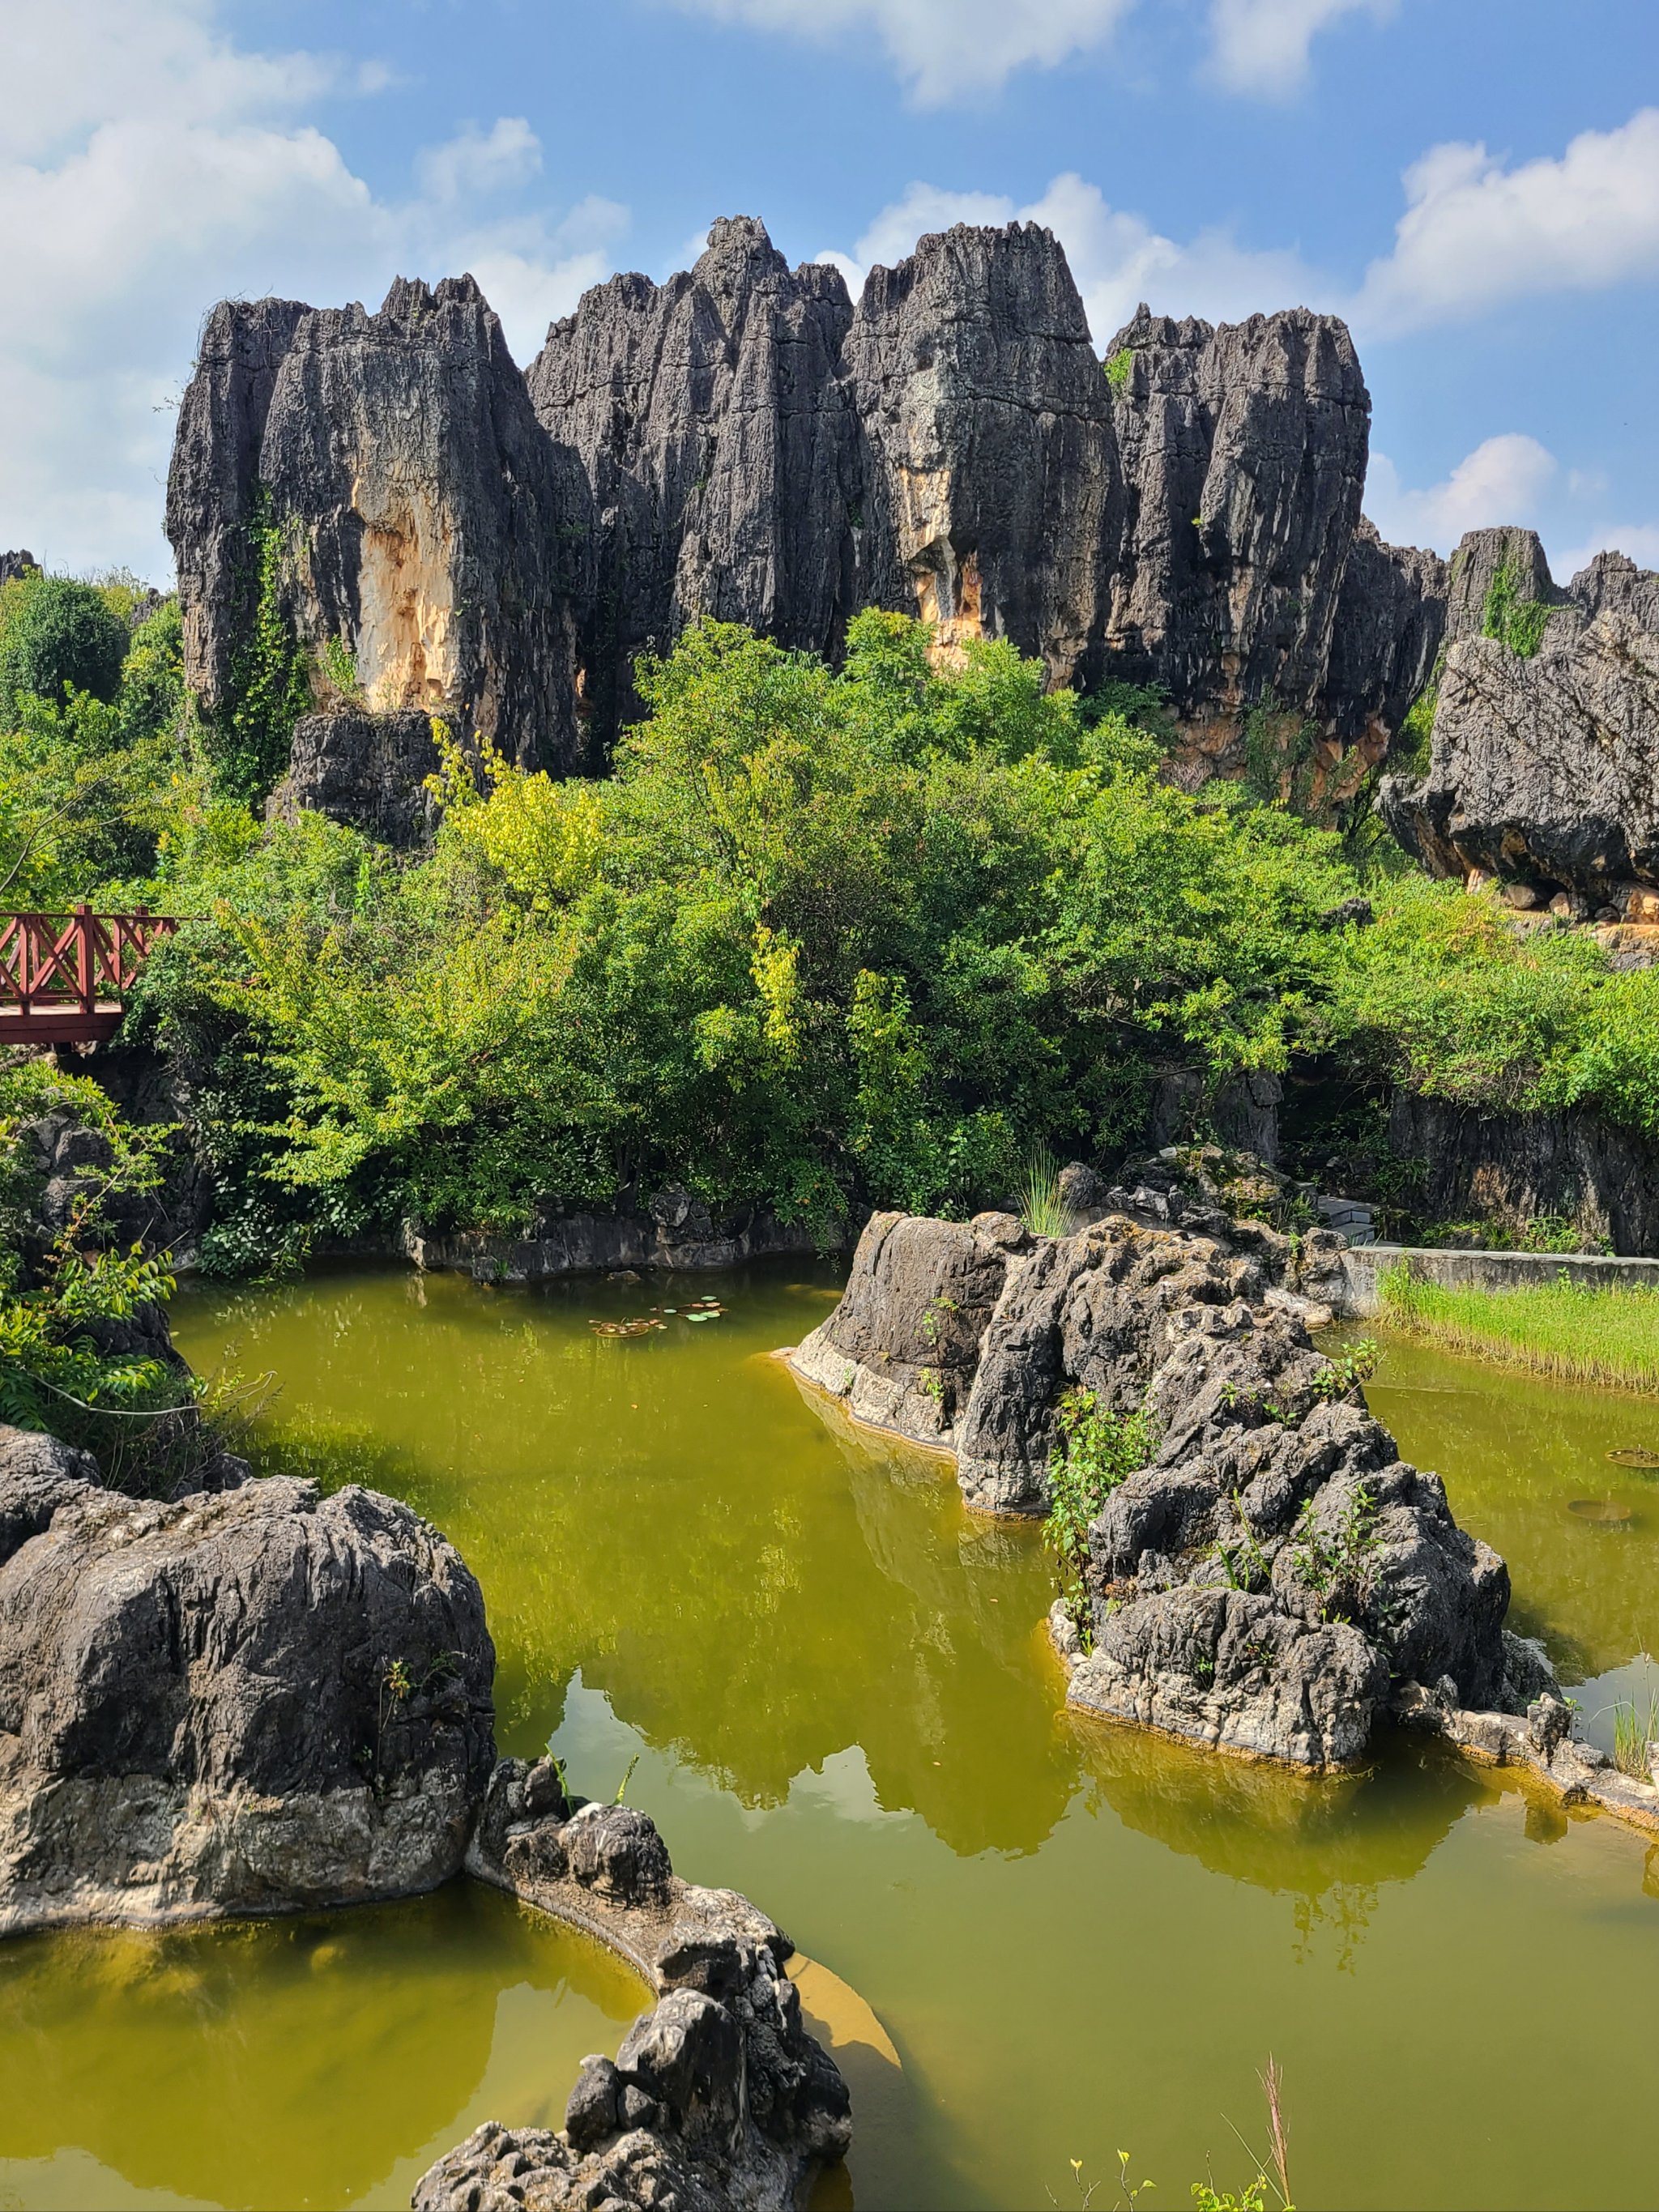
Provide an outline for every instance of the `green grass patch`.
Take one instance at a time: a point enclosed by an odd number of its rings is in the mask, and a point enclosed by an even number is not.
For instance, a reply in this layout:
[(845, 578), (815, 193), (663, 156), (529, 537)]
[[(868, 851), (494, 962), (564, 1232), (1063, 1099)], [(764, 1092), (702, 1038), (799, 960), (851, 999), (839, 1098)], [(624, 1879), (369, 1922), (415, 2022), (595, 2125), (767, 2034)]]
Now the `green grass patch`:
[(1562, 1276), (1555, 1282), (1495, 1291), (1465, 1285), (1442, 1286), (1413, 1276), (1403, 1262), (1385, 1274), (1380, 1285), (1384, 1313), (1390, 1321), (1448, 1347), (1561, 1377), (1641, 1390), (1659, 1389), (1659, 1291), (1644, 1289), (1587, 1287)]

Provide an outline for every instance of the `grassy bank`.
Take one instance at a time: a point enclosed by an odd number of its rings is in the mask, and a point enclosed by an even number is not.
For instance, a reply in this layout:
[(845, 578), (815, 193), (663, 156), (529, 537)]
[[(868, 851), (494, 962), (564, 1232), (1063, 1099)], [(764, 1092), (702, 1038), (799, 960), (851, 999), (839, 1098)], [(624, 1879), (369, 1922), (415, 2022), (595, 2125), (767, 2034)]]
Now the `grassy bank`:
[(1659, 1389), (1659, 1291), (1643, 1289), (1586, 1287), (1563, 1278), (1554, 1283), (1497, 1291), (1468, 1286), (1443, 1287), (1413, 1277), (1403, 1263), (1385, 1275), (1380, 1287), (1387, 1318), (1447, 1347), (1510, 1363), (1557, 1376), (1637, 1389)]

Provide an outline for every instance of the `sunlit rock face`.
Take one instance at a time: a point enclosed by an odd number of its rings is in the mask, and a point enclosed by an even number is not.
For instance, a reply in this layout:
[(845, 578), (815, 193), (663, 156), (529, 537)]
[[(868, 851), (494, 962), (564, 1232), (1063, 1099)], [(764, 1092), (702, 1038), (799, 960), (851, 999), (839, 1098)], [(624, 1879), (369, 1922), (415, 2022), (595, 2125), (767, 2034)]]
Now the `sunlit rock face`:
[(376, 315), (359, 307), (317, 311), (292, 301), (222, 302), (208, 319), (197, 370), (183, 401), (169, 483), (167, 525), (178, 561), (190, 683), (210, 714), (227, 703), (256, 610), (258, 553), (250, 532), (262, 508), (276, 536), (276, 587), (282, 612), (300, 642), (317, 651), (338, 640), (370, 708), (440, 712), (525, 765), (582, 766), (583, 735), (575, 711), (575, 609), (590, 596), (591, 536), (586, 481), (580, 466), (540, 429), (496, 318), (470, 276), (428, 286), (399, 279)]

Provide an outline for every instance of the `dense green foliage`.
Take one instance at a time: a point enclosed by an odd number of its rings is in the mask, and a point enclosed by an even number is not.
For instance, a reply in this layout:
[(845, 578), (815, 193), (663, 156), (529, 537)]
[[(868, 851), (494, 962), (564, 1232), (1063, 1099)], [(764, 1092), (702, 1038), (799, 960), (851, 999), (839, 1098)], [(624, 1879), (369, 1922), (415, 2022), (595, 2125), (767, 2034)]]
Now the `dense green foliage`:
[[(121, 1330), (143, 1307), (166, 1300), (173, 1287), (164, 1262), (120, 1244), (108, 1226), (106, 1212), (112, 1197), (150, 1187), (158, 1175), (155, 1142), (126, 1127), (96, 1085), (34, 1061), (0, 1067), (0, 1420), (27, 1428), (48, 1430), (118, 1462), (132, 1457), (131, 1435), (116, 1433), (122, 1425), (161, 1417), (194, 1401), (187, 1377), (147, 1350), (121, 1344)], [(75, 1197), (54, 1233), (41, 1233), (42, 1155), (28, 1133), (38, 1118), (63, 1111), (102, 1135), (104, 1165), (88, 1165), (77, 1175)]]
[(1059, 1407), (1060, 1437), (1048, 1466), (1050, 1507), (1043, 1528), (1044, 1541), (1055, 1556), (1060, 1595), (1086, 1652), (1092, 1649), (1093, 1627), (1084, 1578), (1088, 1556), (1086, 1531), (1112, 1492), (1151, 1459), (1154, 1439), (1146, 1413), (1120, 1414), (1101, 1405), (1096, 1392), (1074, 1388), (1063, 1395)]
[(217, 729), (206, 730), (184, 698), (178, 611), (166, 605), (134, 633), (111, 697), (20, 696), (0, 737), (0, 872), (17, 904), (149, 902), (187, 921), (148, 969), (131, 1025), (174, 1054), (221, 1195), (207, 1256), (232, 1270), (291, 1263), (315, 1237), (398, 1222), (521, 1231), (545, 1202), (603, 1203), (678, 1179), (718, 1206), (752, 1204), (827, 1225), (860, 1201), (955, 1212), (1015, 1199), (1039, 1154), (1107, 1156), (1138, 1140), (1161, 1068), (1199, 1073), (1193, 1134), (1206, 1133), (1206, 1100), (1234, 1075), (1321, 1058), (1367, 1109), (1395, 1083), (1486, 1109), (1590, 1106), (1659, 1138), (1659, 982), (1613, 972), (1587, 932), (1519, 929), (1498, 902), (1409, 875), (1370, 882), (1374, 925), (1325, 926), (1363, 886), (1350, 845), (1241, 785), (1185, 794), (1162, 777), (1163, 702), (1127, 690), (1080, 702), (1000, 642), (934, 668), (923, 626), (874, 611), (854, 621), (841, 668), (710, 623), (639, 672), (648, 716), (624, 741), (609, 780), (559, 782), (447, 743), (435, 849), (401, 856), (319, 817), (266, 826), (253, 810), (301, 699), (301, 668), (279, 620), (276, 531), (262, 519), (246, 689)]
[(204, 724), (203, 737), (222, 788), (230, 795), (256, 801), (264, 798), (286, 769), (294, 723), (312, 704), (312, 665), (295, 636), (282, 601), (283, 532), (266, 489), (261, 485), (243, 526), (243, 543), (236, 586), (236, 636), (230, 673), (230, 702), (220, 714)]
[(58, 706), (79, 692), (106, 704), (116, 696), (130, 640), (127, 624), (106, 592), (90, 585), (34, 571), (0, 586), (0, 720), (10, 720), (21, 698), (33, 696)]

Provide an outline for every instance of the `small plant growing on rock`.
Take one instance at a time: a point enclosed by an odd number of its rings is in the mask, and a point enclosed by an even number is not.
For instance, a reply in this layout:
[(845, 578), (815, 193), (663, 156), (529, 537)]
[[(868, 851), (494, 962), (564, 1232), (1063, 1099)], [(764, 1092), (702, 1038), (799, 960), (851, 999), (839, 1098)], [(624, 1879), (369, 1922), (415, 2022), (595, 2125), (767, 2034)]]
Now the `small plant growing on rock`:
[(1316, 1401), (1334, 1401), (1370, 1379), (1376, 1371), (1380, 1357), (1379, 1347), (1374, 1339), (1362, 1339), (1319, 1373), (1312, 1386), (1312, 1395)]
[(1119, 1414), (1100, 1407), (1096, 1393), (1076, 1387), (1063, 1395), (1058, 1410), (1062, 1438), (1048, 1462), (1050, 1510), (1043, 1528), (1044, 1540), (1056, 1556), (1060, 1596), (1086, 1651), (1092, 1648), (1092, 1630), (1083, 1573), (1087, 1561), (1087, 1529), (1106, 1499), (1128, 1475), (1148, 1464), (1153, 1443), (1146, 1413)]
[(1033, 1148), (1028, 1160), (1025, 1179), (1021, 1195), (1020, 1216), (1026, 1228), (1035, 1236), (1061, 1237), (1070, 1233), (1070, 1216), (1060, 1196), (1058, 1167), (1048, 1146), (1040, 1145)]
[(1296, 1528), (1292, 1562), (1297, 1578), (1320, 1600), (1320, 1618), (1325, 1621), (1356, 1621), (1371, 1594), (1373, 1568), (1371, 1557), (1382, 1540), (1376, 1531), (1376, 1507), (1372, 1493), (1362, 1485), (1354, 1488), (1334, 1534), (1328, 1534), (1318, 1522), (1312, 1498), (1305, 1504)]

